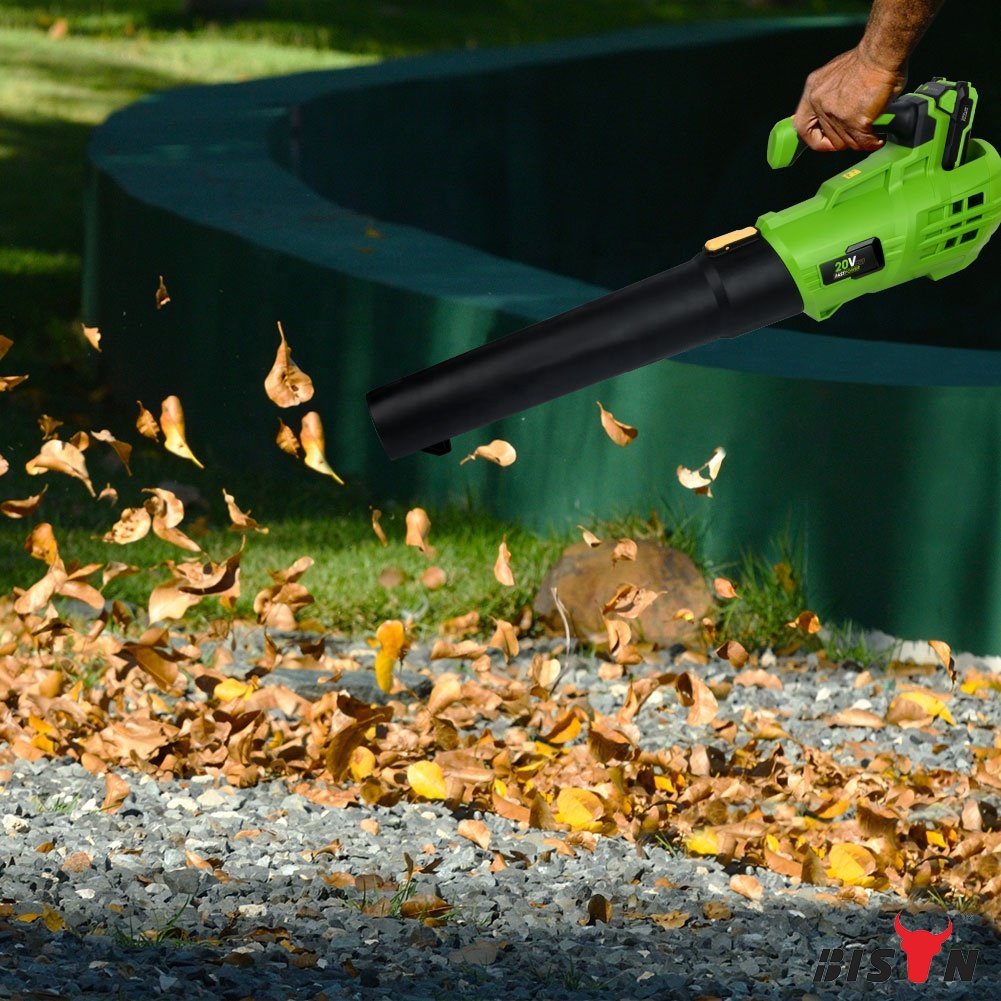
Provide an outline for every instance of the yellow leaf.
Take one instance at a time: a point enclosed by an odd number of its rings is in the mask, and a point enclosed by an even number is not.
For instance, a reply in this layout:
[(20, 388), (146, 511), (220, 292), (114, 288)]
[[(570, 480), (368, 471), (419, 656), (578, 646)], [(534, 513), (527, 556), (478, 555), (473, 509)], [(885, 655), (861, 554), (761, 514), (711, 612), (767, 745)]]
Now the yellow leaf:
[(870, 885), (874, 881), (870, 878), (876, 867), (875, 857), (863, 846), (852, 843), (835, 843), (831, 847), (828, 859), (829, 866), (827, 872), (828, 876), (835, 878), (847, 885)]
[[(908, 691), (900, 693), (894, 700), (894, 704), (901, 699), (915, 704), (929, 716), (941, 718), (948, 724), (955, 724), (954, 720), (945, 704), (932, 693), (921, 691)], [(888, 719), (893, 710), (892, 704), (887, 717)]]
[(719, 850), (719, 843), (715, 831), (711, 828), (705, 828), (693, 833), (685, 842), (686, 849), (694, 854), (709, 855), (716, 855)]
[(398, 620), (387, 620), (380, 625), (376, 633), (376, 639), (380, 646), (375, 663), (375, 671), (377, 683), (382, 691), (387, 693), (391, 690), (393, 682), (393, 668), (397, 661), (402, 659), (406, 651), (407, 645), (406, 633), (402, 622)]
[(194, 456), (186, 441), (184, 416), (179, 397), (171, 395), (162, 401), (160, 423), (164, 436), (164, 446), (166, 450), (182, 458), (188, 459), (200, 468), (204, 468), (203, 464)]
[(349, 761), (349, 768), (353, 778), (357, 781), (361, 781), (371, 775), (374, 770), (376, 761), (374, 753), (366, 746), (357, 746), (352, 752)]
[(927, 842), (940, 848), (945, 849), (947, 848), (947, 842), (941, 833), (935, 830), (928, 830), (925, 835)]
[(247, 683), (234, 678), (228, 678), (215, 687), (213, 694), (220, 702), (227, 702), (238, 699), (246, 699), (257, 689), (258, 685), (256, 678)]
[(550, 744), (562, 744), (572, 742), (581, 732), (581, 721), (573, 712), (567, 712), (557, 720), (549, 733), (540, 738)]
[(409, 765), (407, 771), (407, 777), (408, 783), (413, 791), (425, 799), (440, 800), (446, 798), (446, 788), (444, 775), (440, 766), (432, 761), (425, 760)]
[(816, 614), (808, 610), (804, 610), (793, 620), (786, 623), (787, 628), (798, 629), (810, 635), (816, 634), (821, 628), (821, 624)]
[(563, 788), (557, 798), (557, 820), (567, 824), (574, 830), (589, 830), (601, 819), (605, 811), (604, 801), (594, 792), (581, 788)]

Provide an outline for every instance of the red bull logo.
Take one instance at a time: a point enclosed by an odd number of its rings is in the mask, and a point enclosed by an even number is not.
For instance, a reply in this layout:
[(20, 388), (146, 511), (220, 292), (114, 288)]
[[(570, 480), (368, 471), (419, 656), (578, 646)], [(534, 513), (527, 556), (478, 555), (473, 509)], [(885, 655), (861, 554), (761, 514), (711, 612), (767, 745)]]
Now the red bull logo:
[(953, 925), (950, 917), (944, 931), (933, 931), (907, 928), (899, 911), (894, 920), (894, 928), (899, 939), (899, 948), (877, 948), (867, 951), (860, 948), (845, 948), (823, 949), (814, 974), (814, 983), (832, 984), (840, 979), (848, 985), (863, 981), (873, 984), (905, 979), (915, 984), (928, 984), (934, 965), (941, 968), (941, 979), (945, 982), (972, 982), (980, 955), (980, 949), (952, 947), (944, 955), (944, 965), (933, 963), (953, 933)]
[(952, 923), (950, 917), (946, 930), (937, 934), (923, 930), (909, 930), (903, 925), (900, 911), (895, 918), (894, 927), (900, 939), (901, 947), (907, 958), (907, 977), (913, 983), (926, 983), (928, 979), (932, 960), (941, 950), (944, 943), (952, 934)]

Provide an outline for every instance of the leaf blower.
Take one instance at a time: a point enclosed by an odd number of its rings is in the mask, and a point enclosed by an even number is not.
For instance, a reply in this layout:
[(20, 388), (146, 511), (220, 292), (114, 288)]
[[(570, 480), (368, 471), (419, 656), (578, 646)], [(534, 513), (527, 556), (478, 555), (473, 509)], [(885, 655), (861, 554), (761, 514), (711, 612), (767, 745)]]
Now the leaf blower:
[[(420, 451), (441, 455), (450, 451), (452, 437), (576, 390), (720, 338), (731, 338), (803, 313), (820, 322), (850, 300), (924, 276), (937, 280), (970, 266), (1001, 221), (1001, 159), (991, 144), (971, 136), (978, 91), (967, 82), (935, 78), (891, 102), (872, 128), (886, 143), (853, 167), (824, 182), (815, 196), (781, 211), (763, 213), (754, 224), (708, 240), (693, 260), (369, 392), (367, 399), (374, 424), (388, 457), (395, 459)], [(767, 158), (772, 169), (790, 166), (805, 148), (789, 117), (775, 124), (769, 136)]]

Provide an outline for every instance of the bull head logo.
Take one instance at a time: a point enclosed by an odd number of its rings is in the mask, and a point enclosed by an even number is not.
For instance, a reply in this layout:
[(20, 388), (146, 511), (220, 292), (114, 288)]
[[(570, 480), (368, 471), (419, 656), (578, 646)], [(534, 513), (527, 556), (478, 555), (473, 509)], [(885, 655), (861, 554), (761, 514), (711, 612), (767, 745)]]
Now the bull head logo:
[(922, 930), (909, 930), (904, 927), (899, 911), (893, 924), (901, 942), (901, 947), (907, 957), (907, 977), (913, 983), (927, 983), (932, 958), (940, 952), (943, 944), (950, 937), (952, 930), (951, 917), (947, 929), (937, 934)]

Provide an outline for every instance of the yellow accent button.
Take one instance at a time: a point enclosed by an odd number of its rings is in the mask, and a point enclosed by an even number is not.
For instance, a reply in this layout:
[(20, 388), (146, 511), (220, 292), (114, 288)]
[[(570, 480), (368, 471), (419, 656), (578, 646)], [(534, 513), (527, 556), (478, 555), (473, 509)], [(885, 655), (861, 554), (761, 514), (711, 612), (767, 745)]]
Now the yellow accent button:
[(863, 172), (857, 168), (853, 168), (848, 171), (843, 173), (842, 177), (846, 179), (852, 179), (858, 176)]
[(728, 249), (735, 244), (742, 242), (758, 234), (758, 230), (753, 226), (748, 226), (707, 240), (704, 245), (705, 251), (709, 253), (717, 253)]

